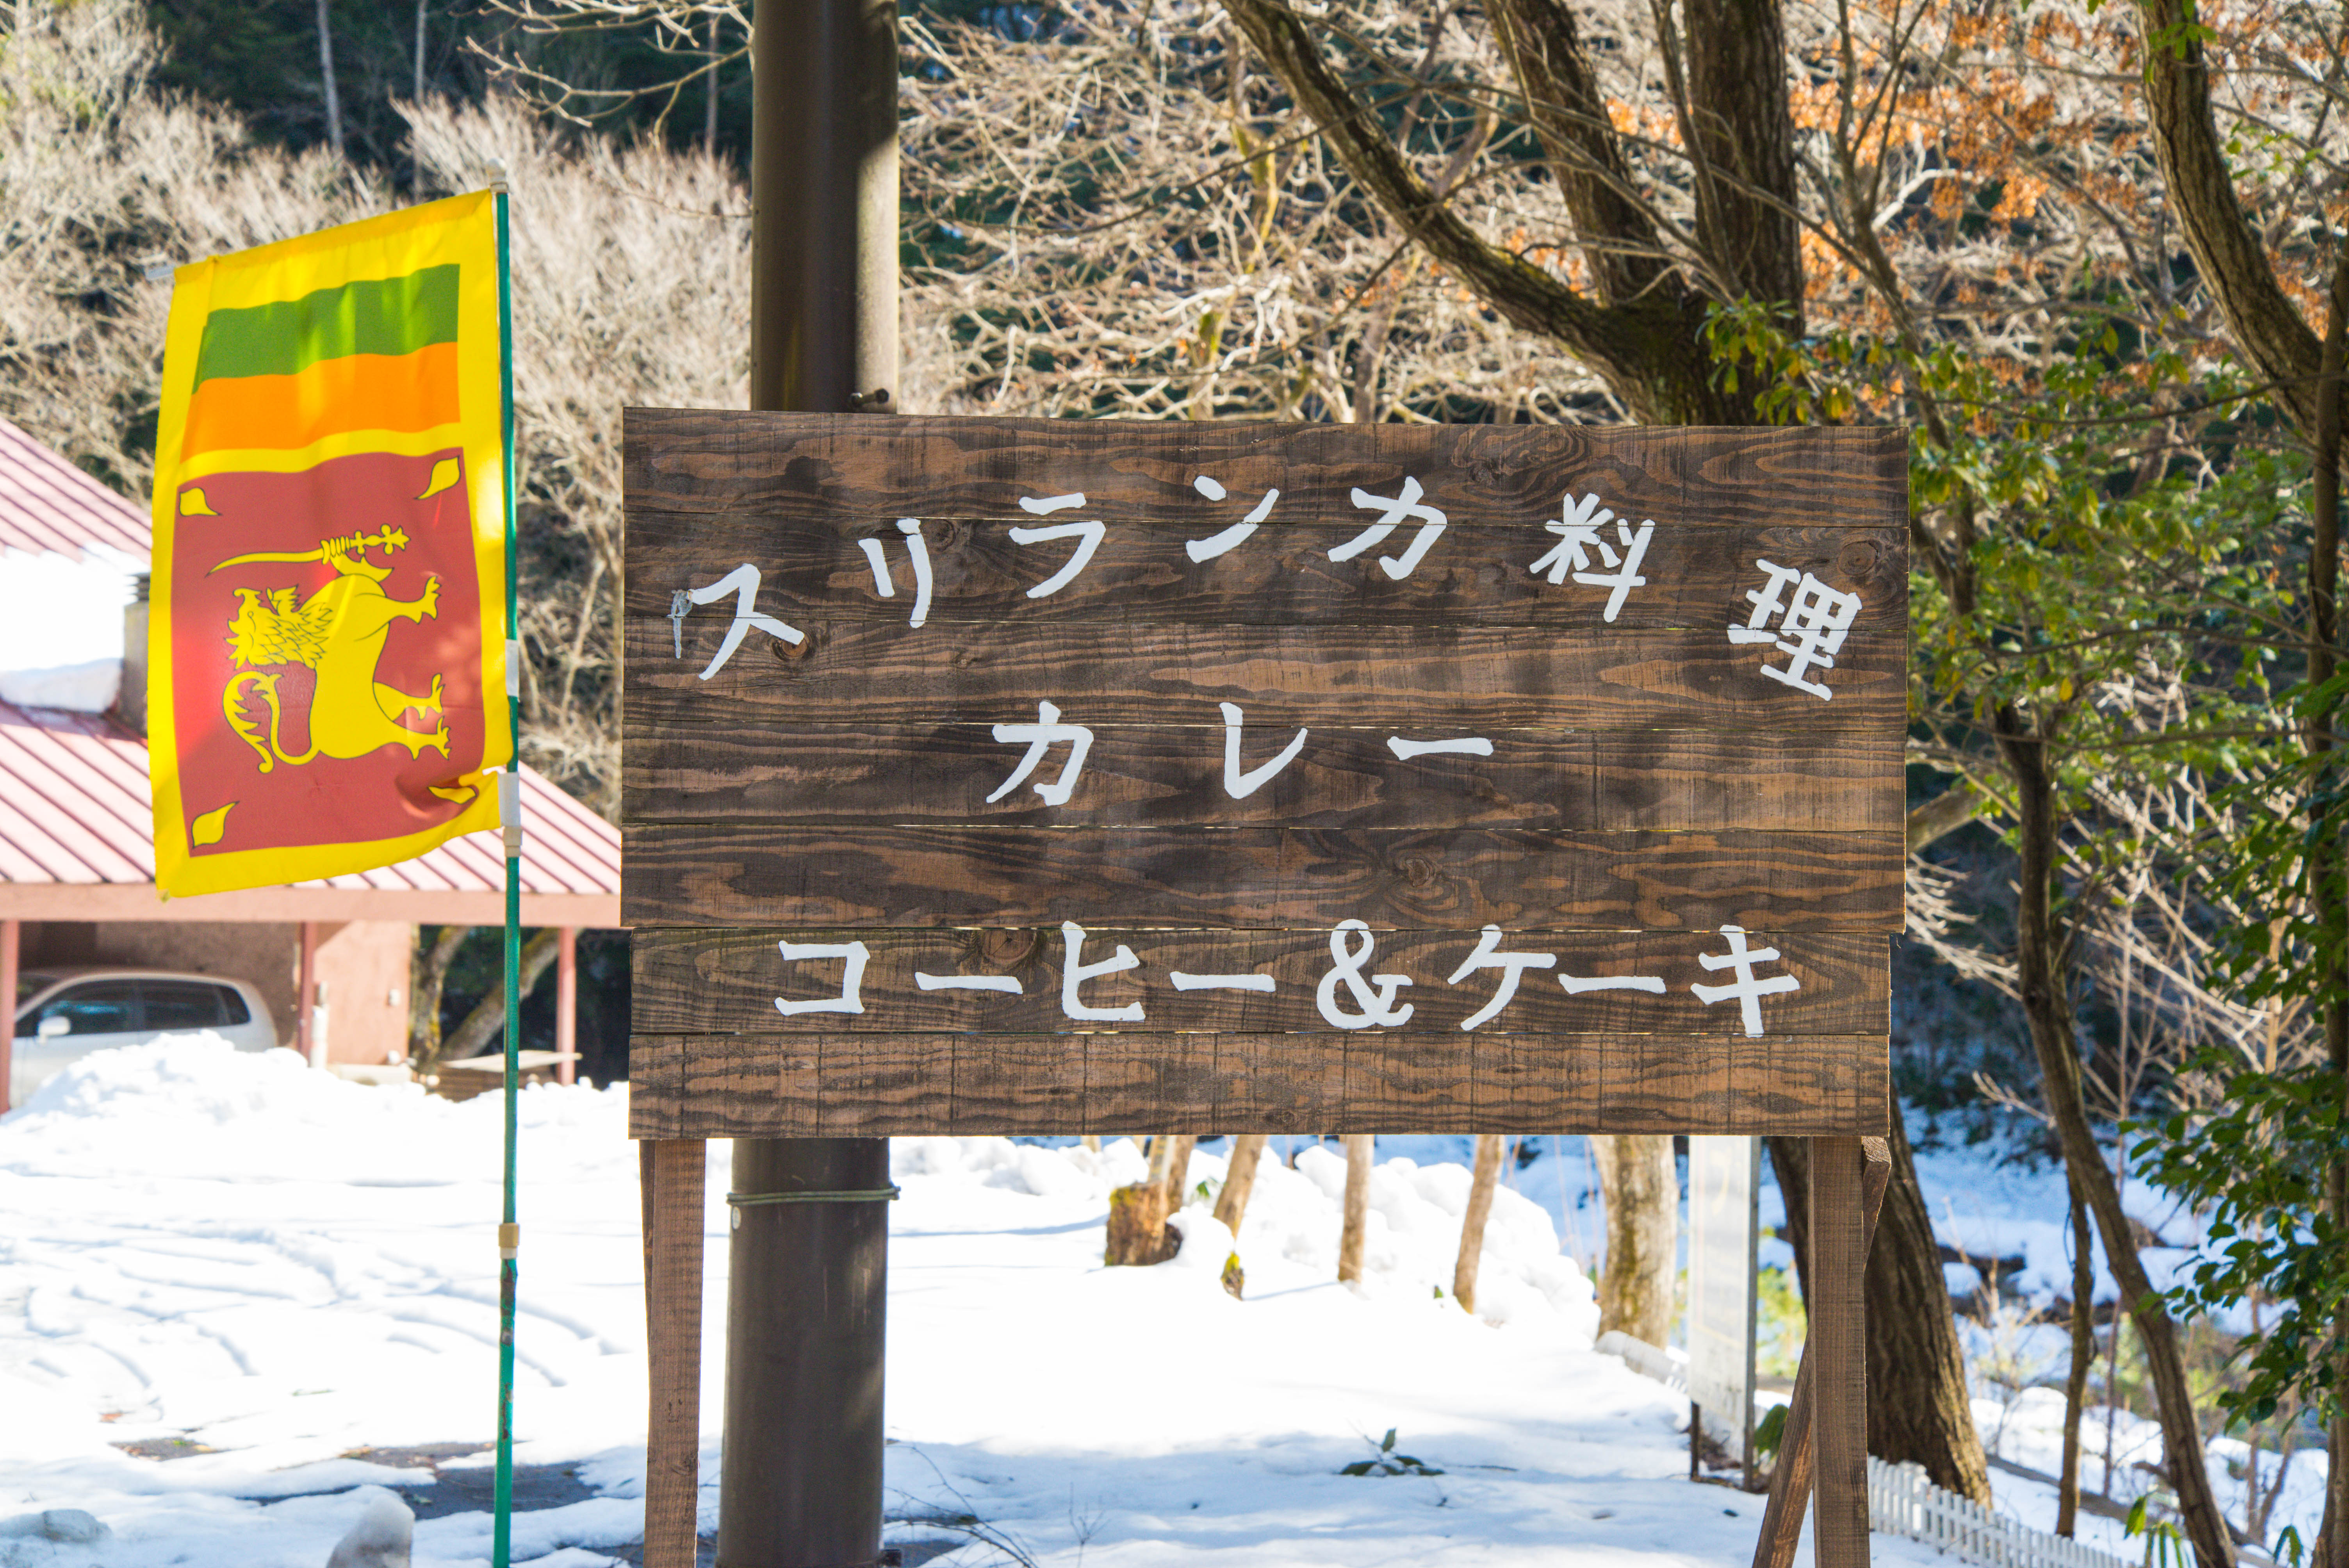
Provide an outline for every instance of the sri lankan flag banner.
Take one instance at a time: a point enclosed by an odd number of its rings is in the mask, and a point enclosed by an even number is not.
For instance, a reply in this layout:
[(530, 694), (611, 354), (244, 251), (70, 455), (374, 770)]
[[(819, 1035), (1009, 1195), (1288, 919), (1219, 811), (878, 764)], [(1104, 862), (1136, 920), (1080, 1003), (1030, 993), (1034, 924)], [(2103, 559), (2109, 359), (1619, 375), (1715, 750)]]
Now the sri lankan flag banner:
[(453, 836), (498, 824), (497, 791), (483, 776), (512, 755), (504, 698), (507, 412), (497, 197), (481, 192), (179, 268), (168, 329), (154, 495), (149, 712), (159, 886), (169, 895), (194, 894), (365, 871), (414, 856)]

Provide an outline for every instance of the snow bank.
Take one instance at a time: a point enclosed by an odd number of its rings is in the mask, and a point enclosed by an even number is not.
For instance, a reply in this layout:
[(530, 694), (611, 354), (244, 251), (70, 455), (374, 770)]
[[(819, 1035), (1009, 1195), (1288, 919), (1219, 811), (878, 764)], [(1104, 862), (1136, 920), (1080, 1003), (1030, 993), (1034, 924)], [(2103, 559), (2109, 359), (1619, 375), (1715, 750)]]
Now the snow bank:
[[(1370, 1185), (1361, 1294), (1367, 1297), (1434, 1303), (1449, 1298), (1472, 1174), (1459, 1164), (1420, 1165), (1407, 1158), (1394, 1158), (1374, 1166)], [(1299, 1151), (1292, 1170), (1269, 1152), (1259, 1164), (1238, 1238), (1210, 1242), (1197, 1225), (1185, 1231), (1185, 1253), (1206, 1246), (1218, 1277), (1227, 1251), (1237, 1249), (1253, 1286), (1273, 1259), (1319, 1280), (1334, 1278), (1340, 1229), (1345, 1161), (1328, 1146), (1316, 1141)], [(1599, 1315), (1592, 1284), (1561, 1248), (1550, 1213), (1506, 1185), (1495, 1190), (1479, 1265), (1477, 1315), (1488, 1324), (1537, 1323), (1559, 1329), (1587, 1346), (1597, 1335)], [(1117, 1139), (1097, 1153), (1078, 1146), (1052, 1150), (992, 1137), (895, 1140), (892, 1169), (899, 1181), (940, 1177), (1030, 1195), (1105, 1203), (1110, 1188), (1143, 1179), (1148, 1163), (1133, 1140)], [(1188, 1172), (1192, 1211), (1207, 1218), (1226, 1174), (1225, 1152), (1212, 1146), (1195, 1151)]]
[(124, 609), (132, 597), (132, 574), (146, 569), (144, 562), (103, 547), (90, 546), (78, 562), (56, 552), (0, 550), (0, 671), (40, 670), (109, 659), (119, 661), (123, 650)]
[[(369, 1188), (434, 1187), (499, 1175), (499, 1108), (495, 1096), (460, 1103), (441, 1100), (411, 1083), (373, 1088), (313, 1070), (292, 1050), (243, 1051), (212, 1030), (162, 1037), (150, 1045), (98, 1052), (69, 1064), (0, 1121), (14, 1135), (0, 1140), (0, 1172), (26, 1176), (104, 1175), (123, 1179), (272, 1183), (305, 1180)], [(583, 1089), (572, 1095), (524, 1092), (521, 1117), (526, 1133), (586, 1127), (616, 1133), (625, 1120), (625, 1089), (608, 1096)], [(549, 1181), (556, 1172), (541, 1169), (534, 1179)]]
[(113, 706), (119, 694), (123, 662), (117, 656), (68, 665), (0, 672), (0, 700), (19, 706), (88, 713), (103, 713)]

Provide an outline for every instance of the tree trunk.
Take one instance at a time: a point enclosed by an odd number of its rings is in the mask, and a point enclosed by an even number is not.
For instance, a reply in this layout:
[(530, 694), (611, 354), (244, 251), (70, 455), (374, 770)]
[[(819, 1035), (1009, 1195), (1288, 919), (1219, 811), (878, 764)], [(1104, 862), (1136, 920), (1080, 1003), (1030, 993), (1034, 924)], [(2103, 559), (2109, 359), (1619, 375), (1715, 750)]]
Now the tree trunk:
[(2071, 1183), (2070, 1220), (2075, 1253), (2071, 1325), (2071, 1352), (2066, 1383), (2055, 1534), (2067, 1538), (2075, 1536), (2080, 1491), (2081, 1429), (2086, 1387), (2095, 1352), (2093, 1325), (2094, 1271), (2088, 1214), (2075, 1181)]
[[(493, 986), (447, 1040), (442, 1054), (445, 1060), (460, 1060), (484, 1053), (504, 1021), (504, 995), (502, 985)], [(521, 956), (520, 995), (526, 999), (559, 952), (561, 932), (553, 927), (541, 929), (524, 946)]]
[[(1868, 1452), (1891, 1462), (1914, 1462), (1923, 1467), (1937, 1485), (1990, 1505), (1986, 1460), (1974, 1427), (1946, 1283), (1909, 1144), (1896, 1105), (1887, 1141), (1893, 1166), (1864, 1274), (1868, 1376)], [(1786, 1238), (1795, 1250), (1799, 1278), (1808, 1302), (1808, 1144), (1803, 1138), (1773, 1138), (1765, 1140), (1787, 1215)]]
[(2331, 1467), (2325, 1489), (2325, 1501), (2311, 1568), (2341, 1568), (2344, 1558), (2335, 1547), (2342, 1529), (2349, 1517), (2349, 1478), (2343, 1473), (2349, 1464), (2344, 1464), (2344, 1455), (2349, 1455), (2349, 1415), (2335, 1415), (2328, 1424), (2328, 1462)]
[[(1752, 378), (1732, 390), (1717, 376), (1702, 338), (1707, 303), (1673, 272), (1653, 269), (1652, 282), (1609, 304), (1591, 299), (1508, 247), (1491, 245), (1457, 214), (1394, 145), (1382, 120), (1319, 53), (1325, 27), (1278, 0), (1224, 0), (1225, 8), (1308, 115), (1353, 181), (1408, 235), (1509, 324), (1560, 344), (1604, 379), (1638, 420), (1661, 424), (1731, 425), (1754, 423)], [(1586, 130), (1572, 137), (1578, 154), (1614, 137), (1603, 112), (1576, 112), (1576, 105), (1600, 99), (1564, 5), (1527, 0), (1508, 5), (1495, 19), (1495, 33), (1515, 59), (1540, 59), (1544, 76), (1520, 78), (1529, 103), (1540, 107), (1562, 101), (1537, 89), (1565, 83), (1567, 110), (1550, 120)], [(1598, 152), (1600, 178), (1576, 181), (1566, 191), (1570, 205), (1587, 190), (1604, 209), (1599, 228), (1583, 227), (1586, 255), (1651, 257), (1661, 242), (1637, 202), (1606, 200), (1605, 152)], [(1577, 159), (1562, 159), (1560, 171), (1578, 168)]]
[(2044, 1099), (2057, 1127), (2069, 1172), (2087, 1199), (2124, 1305), (2139, 1330), (2164, 1438), (2168, 1478), (2178, 1502), (2182, 1526), (2202, 1568), (2234, 1568), (2233, 1544), (2209, 1480), (2175, 1326), (2147, 1275), (2112, 1173), (2095, 1140), (2085, 1106), (2068, 993), (2059, 965), (2060, 942), (2052, 904), (2057, 868), (2054, 789), (2042, 738), (2029, 729), (2015, 708), (2002, 706), (1994, 716), (1994, 736), (2014, 787), (2019, 844), (2018, 970), (2023, 1001), (2042, 1076)]
[(1165, 1212), (1170, 1216), (1180, 1212), (1187, 1202), (1187, 1172), (1191, 1156), (1197, 1141), (1195, 1135), (1173, 1135), (1167, 1138), (1168, 1152), (1165, 1173), (1162, 1180), (1165, 1190)]
[[(2313, 459), (2308, 653), (2310, 685), (2320, 687), (2333, 676), (2339, 658), (2340, 463), (2343, 441), (2342, 379), (2349, 340), (2349, 248), (2343, 248), (2336, 261), (2322, 356)], [(2349, 963), (2342, 929), (2349, 892), (2349, 868), (2344, 868), (2340, 826), (2330, 803), (2338, 786), (2338, 770), (2330, 764), (2337, 705), (2329, 702), (2312, 717), (2308, 745), (2320, 762), (2310, 788), (2310, 874), (2321, 925), (2333, 954), (2323, 984), (2328, 995), (2323, 1016), (2327, 1061), (2342, 1092), (2349, 1091), (2349, 980), (2342, 967)], [(2349, 1525), (2349, 1419), (2337, 1413), (2328, 1423), (2328, 1480), (2315, 1556), (2322, 1568), (2340, 1568), (2349, 1562), (2349, 1544), (2341, 1534)], [(2326, 1203), (2337, 1222), (2349, 1221), (2349, 1161), (2336, 1160), (2326, 1172)], [(2336, 1363), (2336, 1376), (2349, 1375), (2349, 1328), (2336, 1316), (2328, 1352)]]
[(708, 72), (705, 81), (705, 103), (704, 151), (715, 157), (719, 120), (720, 85), (719, 69), (719, 18), (713, 15), (709, 23)]
[(1234, 1136), (1226, 1181), (1215, 1205), (1214, 1217), (1229, 1230), (1237, 1241), (1245, 1215), (1257, 1166), (1269, 1139), (1266, 1134), (1244, 1134)]
[(1477, 1279), (1485, 1228), (1504, 1154), (1504, 1138), (1496, 1133), (1476, 1137), (1472, 1183), (1464, 1216), (1461, 1240), (1455, 1265), (1453, 1294), (1461, 1307), (1473, 1315), (1476, 1310)]
[(435, 1069), (440, 1058), (442, 1044), (440, 1017), (447, 972), (472, 927), (459, 925), (441, 926), (430, 943), (426, 944), (419, 926), (411, 963), (410, 1007), (408, 1056), (410, 1069), (420, 1075)]
[(338, 160), (344, 156), (345, 145), (337, 85), (335, 67), (329, 0), (316, 0), (316, 12), (326, 123), (330, 149)]
[(420, 105), (425, 96), (427, 73), (426, 59), (428, 0), (417, 0), (415, 20), (414, 83), (414, 102)]
[(1971, 1416), (1962, 1354), (1954, 1331), (1951, 1303), (1901, 1116), (1891, 1117), (1888, 1141), (1894, 1166), (1867, 1268), (1868, 1361), (1871, 1384), (1882, 1389), (1892, 1382), (1894, 1367), (1906, 1370), (1899, 1397), (1870, 1398), (1868, 1410), (1868, 1452), (1888, 1458), (1897, 1454), (1921, 1463), (1936, 1484), (1989, 1507), (1992, 1503), (1987, 1464)]
[(1791, 114), (1782, 0), (1684, 0), (1686, 73), (1682, 139), (1691, 152), (1700, 248), (1724, 275), (1724, 289), (1781, 307), (1792, 335), (1802, 335), (1804, 289), (1794, 127)]
[(1343, 1284), (1360, 1284), (1367, 1213), (1367, 1193), (1374, 1151), (1374, 1136), (1368, 1134), (1349, 1134), (1342, 1139), (1347, 1166), (1337, 1278)]
[(2319, 419), (2321, 344), (2277, 277), (2260, 232), (2241, 208), (2213, 111), (2208, 54), (2194, 30), (2193, 0), (2140, 0), (2147, 119), (2169, 209), (2176, 214), (2201, 285), (2209, 290), (2225, 316), (2230, 335), (2271, 397), (2304, 435), (2313, 437)]
[(1594, 1135), (1586, 1140), (1597, 1163), (1606, 1211), (1607, 1253), (1599, 1291), (1601, 1333), (1617, 1329), (1655, 1346), (1669, 1342), (1674, 1301), (1679, 1187), (1671, 1138), (1653, 1135)]

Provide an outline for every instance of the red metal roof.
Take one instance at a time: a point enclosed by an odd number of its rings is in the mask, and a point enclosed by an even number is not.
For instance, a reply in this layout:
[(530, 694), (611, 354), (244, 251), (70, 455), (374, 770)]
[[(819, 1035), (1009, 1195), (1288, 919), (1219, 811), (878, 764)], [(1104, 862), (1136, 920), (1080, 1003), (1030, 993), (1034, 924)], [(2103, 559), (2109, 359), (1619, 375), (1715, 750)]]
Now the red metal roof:
[[(154, 876), (148, 750), (144, 739), (107, 717), (19, 707), (0, 701), (0, 893), (10, 884), (152, 884)], [(622, 841), (616, 829), (526, 766), (521, 770), (526, 828), (521, 870), (524, 893), (617, 897)], [(454, 839), (414, 860), (357, 874), (297, 884), (297, 888), (502, 893), (503, 848), (495, 830)]]
[(0, 550), (59, 554), (79, 562), (86, 547), (103, 547), (146, 562), (151, 559), (151, 527), (146, 510), (110, 490), (5, 418), (0, 418)]

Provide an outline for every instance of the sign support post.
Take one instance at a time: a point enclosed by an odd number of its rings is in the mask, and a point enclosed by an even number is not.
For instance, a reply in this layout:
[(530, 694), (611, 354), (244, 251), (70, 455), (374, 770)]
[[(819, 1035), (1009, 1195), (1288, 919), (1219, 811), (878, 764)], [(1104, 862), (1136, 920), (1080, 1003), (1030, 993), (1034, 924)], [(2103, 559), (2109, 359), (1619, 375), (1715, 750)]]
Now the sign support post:
[[(881, 1138), (737, 1139), (730, 1205), (730, 1259), (719, 1558), (744, 1568), (833, 1568), (880, 1559), (888, 1142)], [(754, 20), (753, 238), (751, 407), (761, 410), (885, 413), (893, 407), (897, 378), (897, 170), (895, 5), (889, 0), (761, 0)]]
[[(729, 1203), (730, 1285), (719, 1556), (743, 1568), (832, 1568), (880, 1562), (888, 1145), (885, 1138), (736, 1139)], [(895, 6), (888, 0), (762, 0), (753, 17), (751, 408), (810, 412), (893, 412), (897, 393), (897, 187)], [(642, 1149), (650, 1379), (646, 1568), (693, 1568), (697, 1548), (704, 1141), (647, 1139)]]
[[(1860, 1278), (1892, 1169), (1887, 1140), (1870, 1137), (1851, 1140), (1857, 1155), (1838, 1160), (1838, 1179), (1858, 1165), (1856, 1191), (1841, 1180), (1823, 1195), (1816, 1175), (1826, 1145), (1844, 1140), (1813, 1139), (1813, 1281), (1827, 1267), (1847, 1268), (1852, 1276), (1829, 1292), (1816, 1285), (1812, 1327), (1792, 1393), (1752, 1568), (1793, 1568), (1802, 1532), (1804, 1512), (1816, 1491), (1816, 1559), (1820, 1568), (1865, 1568), (1868, 1540), (1865, 1470), (1865, 1352), (1864, 1300)], [(1855, 1411), (1847, 1398), (1821, 1393), (1824, 1365), (1834, 1359), (1837, 1377), (1848, 1379), (1854, 1356), (1857, 1357), (1860, 1400)], [(1820, 1475), (1818, 1428), (1836, 1427), (1837, 1476)], [(1838, 1228), (1835, 1244), (1822, 1250), (1817, 1239), (1822, 1218)], [(1847, 1246), (1857, 1226), (1857, 1248)]]

